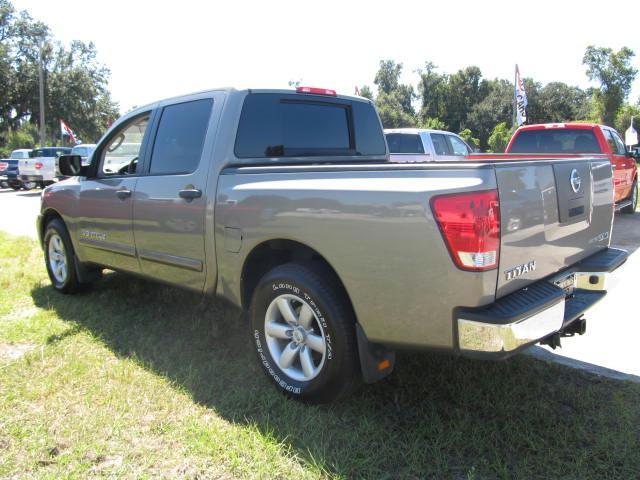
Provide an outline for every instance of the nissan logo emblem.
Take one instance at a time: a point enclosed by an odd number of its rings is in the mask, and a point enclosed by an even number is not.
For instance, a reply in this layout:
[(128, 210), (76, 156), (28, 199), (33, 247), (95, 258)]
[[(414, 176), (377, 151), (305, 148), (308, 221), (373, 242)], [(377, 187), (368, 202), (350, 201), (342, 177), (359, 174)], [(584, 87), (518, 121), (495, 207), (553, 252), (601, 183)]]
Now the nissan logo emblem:
[(570, 176), (570, 181), (572, 189), (574, 193), (578, 193), (580, 189), (581, 185), (581, 178), (576, 169), (573, 169)]

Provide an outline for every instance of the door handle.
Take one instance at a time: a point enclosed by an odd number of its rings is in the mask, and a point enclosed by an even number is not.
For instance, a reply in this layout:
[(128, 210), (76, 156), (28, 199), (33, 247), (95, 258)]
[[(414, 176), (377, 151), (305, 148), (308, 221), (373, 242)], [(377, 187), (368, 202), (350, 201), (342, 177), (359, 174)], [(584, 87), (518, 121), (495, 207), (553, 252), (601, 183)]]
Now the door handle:
[(119, 199), (124, 200), (130, 197), (132, 193), (132, 191), (127, 189), (121, 189), (116, 191), (116, 195)]
[(200, 189), (192, 188), (187, 188), (179, 191), (179, 196), (184, 199), (188, 201), (192, 201), (194, 199), (199, 198), (202, 196), (202, 192)]

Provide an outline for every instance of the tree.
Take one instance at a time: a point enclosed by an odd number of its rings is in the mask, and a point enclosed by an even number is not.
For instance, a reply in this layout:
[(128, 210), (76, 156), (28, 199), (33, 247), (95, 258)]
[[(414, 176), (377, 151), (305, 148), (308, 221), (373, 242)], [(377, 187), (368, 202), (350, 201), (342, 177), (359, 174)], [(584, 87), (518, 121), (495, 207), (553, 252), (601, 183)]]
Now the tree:
[(44, 70), (46, 126), (50, 136), (47, 142), (55, 142), (58, 137), (60, 119), (64, 119), (84, 142), (95, 141), (107, 127), (108, 122), (119, 115), (117, 106), (112, 100), (108, 88), (109, 70), (97, 60), (97, 53), (94, 44), (75, 41), (66, 46), (54, 40), (47, 25), (33, 19), (27, 11), (16, 12), (9, 0), (0, 0), (0, 89), (3, 93), (0, 97), (0, 147), (5, 146), (10, 140), (10, 133), (27, 125), (35, 126), (39, 120), (39, 81), (38, 68), (41, 56)]
[(624, 47), (615, 53), (611, 48), (596, 47), (591, 45), (586, 48), (582, 63), (587, 67), (586, 73), (590, 80), (599, 82), (600, 86), (594, 93), (594, 100), (598, 117), (601, 122), (610, 126), (614, 126), (616, 114), (628, 96), (634, 79), (638, 71), (630, 65), (631, 60), (635, 54), (631, 49)]
[(375, 101), (381, 118), (382, 123), (385, 128), (397, 128), (415, 126), (415, 112), (412, 104), (415, 94), (412, 85), (400, 84), (400, 77), (403, 67), (401, 63), (396, 63), (392, 60), (381, 60), (379, 69), (376, 74), (374, 82), (378, 87), (378, 94)]
[(495, 126), (488, 140), (488, 144), (491, 150), (489, 151), (496, 153), (503, 153), (512, 135), (512, 131), (505, 122), (501, 122)]
[(439, 119), (435, 118), (428, 117), (420, 123), (419, 126), (421, 128), (437, 130), (447, 130), (447, 126), (444, 122)]
[(360, 96), (373, 100), (374, 98), (373, 92), (369, 86), (365, 85), (360, 90)]
[(447, 102), (448, 88), (446, 75), (441, 74), (437, 72), (437, 66), (431, 62), (427, 61), (423, 69), (416, 70), (419, 75), (418, 92), (418, 97), (421, 103), (421, 107), (417, 117), (423, 122), (428, 118), (442, 118), (446, 115), (447, 109)]
[(459, 131), (459, 136), (469, 145), (474, 148), (479, 148), (480, 146), (480, 140), (477, 138), (473, 137), (473, 132), (469, 129), (465, 129), (460, 132)]
[(493, 131), (495, 126), (500, 123), (510, 124), (512, 122), (513, 108), (513, 84), (505, 79), (497, 80), (486, 81), (485, 87), (488, 91), (481, 101), (473, 106), (468, 116), (466, 126), (476, 133), (480, 141), (481, 148), (485, 149), (490, 146), (489, 142), (489, 138)]

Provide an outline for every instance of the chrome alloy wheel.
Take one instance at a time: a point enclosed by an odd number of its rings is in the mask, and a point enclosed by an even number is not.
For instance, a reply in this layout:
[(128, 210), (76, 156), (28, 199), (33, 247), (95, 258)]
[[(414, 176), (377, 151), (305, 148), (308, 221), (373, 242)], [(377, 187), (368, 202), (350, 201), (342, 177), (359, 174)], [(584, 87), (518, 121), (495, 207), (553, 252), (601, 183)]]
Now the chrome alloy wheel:
[(318, 375), (324, 364), (326, 356), (326, 341), (325, 334), (316, 314), (308, 304), (298, 296), (290, 294), (284, 294), (277, 297), (270, 303), (265, 316), (265, 336), (270, 354), (283, 372), (292, 379), (298, 381), (310, 381)]
[(56, 233), (50, 236), (48, 247), (49, 265), (52, 273), (57, 282), (62, 284), (67, 280), (68, 272), (68, 263), (63, 241), (61, 237)]

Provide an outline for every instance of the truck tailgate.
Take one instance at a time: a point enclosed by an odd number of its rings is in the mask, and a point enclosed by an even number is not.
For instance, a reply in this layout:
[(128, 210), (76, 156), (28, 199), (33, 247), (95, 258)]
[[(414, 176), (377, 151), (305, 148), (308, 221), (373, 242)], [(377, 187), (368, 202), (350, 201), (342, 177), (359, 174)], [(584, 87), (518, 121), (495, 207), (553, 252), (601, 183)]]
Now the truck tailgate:
[(581, 159), (562, 159), (538, 160), (531, 162), (512, 162), (496, 165), (496, 176), (500, 198), (501, 220), (501, 245), (496, 296), (498, 298), (522, 288), (535, 281), (555, 273), (608, 246), (613, 216), (613, 195), (612, 172), (610, 162), (601, 158)]
[(18, 168), (20, 174), (27, 175), (35, 175), (40, 173), (35, 169), (36, 162), (40, 162), (43, 160), (39, 158), (30, 158), (26, 159), (20, 159)]

